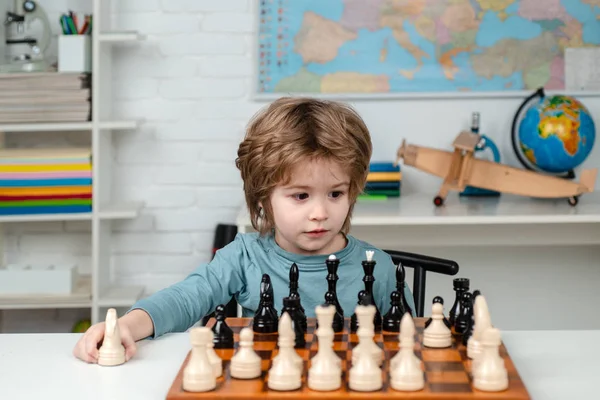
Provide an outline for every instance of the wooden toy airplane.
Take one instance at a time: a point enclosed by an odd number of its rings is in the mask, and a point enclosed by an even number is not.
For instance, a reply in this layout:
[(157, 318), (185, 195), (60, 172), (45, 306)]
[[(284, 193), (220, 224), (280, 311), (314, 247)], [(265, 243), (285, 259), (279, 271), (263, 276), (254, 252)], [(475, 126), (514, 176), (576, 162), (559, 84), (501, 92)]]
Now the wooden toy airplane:
[(575, 206), (578, 202), (578, 197), (582, 194), (594, 191), (597, 169), (582, 170), (580, 182), (573, 181), (532, 171), (512, 167), (491, 161), (474, 158), (474, 150), (480, 138), (479, 134), (464, 131), (457, 136), (453, 143), (454, 152), (413, 145), (407, 145), (404, 139), (397, 153), (398, 158), (396, 162), (403, 158), (405, 164), (445, 179), (434, 201), (435, 206), (441, 206), (450, 190), (461, 191), (467, 186), (477, 187), (500, 192), (539, 198), (567, 198), (570, 205)]

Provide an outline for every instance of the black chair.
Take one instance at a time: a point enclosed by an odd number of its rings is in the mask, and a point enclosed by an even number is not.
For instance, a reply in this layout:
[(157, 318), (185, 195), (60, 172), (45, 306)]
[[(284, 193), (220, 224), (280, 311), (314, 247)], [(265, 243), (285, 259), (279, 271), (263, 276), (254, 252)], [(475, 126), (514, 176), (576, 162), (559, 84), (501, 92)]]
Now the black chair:
[(405, 267), (410, 267), (414, 269), (413, 284), (413, 294), (415, 305), (415, 313), (417, 317), (424, 317), (424, 312), (426, 285), (426, 272), (428, 271), (452, 276), (457, 274), (459, 270), (459, 265), (455, 261), (428, 256), (420, 254), (411, 253), (393, 250), (382, 250), (390, 255), (394, 264), (401, 264)]

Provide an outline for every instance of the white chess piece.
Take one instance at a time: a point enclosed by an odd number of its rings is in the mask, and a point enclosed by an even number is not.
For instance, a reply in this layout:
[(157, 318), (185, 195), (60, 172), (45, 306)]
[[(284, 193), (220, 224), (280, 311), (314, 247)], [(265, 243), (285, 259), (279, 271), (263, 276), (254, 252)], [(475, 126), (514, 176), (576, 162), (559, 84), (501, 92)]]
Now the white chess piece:
[(104, 366), (113, 366), (123, 364), (125, 361), (125, 347), (122, 345), (116, 310), (114, 308), (110, 308), (107, 312), (105, 323), (105, 331), (102, 345), (99, 350), (98, 364)]
[[(291, 340), (292, 346), (288, 346), (280, 347), (277, 355), (273, 358), (272, 363), (273, 365), (278, 362), (280, 358), (285, 357), (291, 359), (294, 363), (296, 367), (302, 370), (303, 366), (303, 359), (297, 353), (294, 348), (295, 342), (295, 332), (293, 328), (293, 323), (290, 316), (288, 312), (284, 312), (279, 319), (279, 323), (278, 336), (279, 340), (284, 339), (286, 342)], [(281, 330), (282, 325), (285, 329)], [(287, 329), (288, 325), (290, 329)]]
[(436, 348), (443, 348), (450, 347), (452, 343), (452, 337), (451, 330), (444, 324), (443, 305), (440, 303), (433, 303), (432, 308), (432, 320), (426, 329), (424, 329), (423, 336), (423, 345), (427, 347)]
[(400, 349), (394, 358), (393, 366), (390, 371), (390, 385), (394, 390), (403, 391), (414, 391), (423, 389), (424, 385), (424, 372), (421, 368), (421, 363), (414, 353), (414, 343), (415, 327), (413, 319), (409, 313), (405, 313), (401, 320), (400, 335), (401, 339), (400, 344)]
[(341, 376), (341, 360), (333, 350), (334, 335), (335, 335), (332, 325), (333, 320), (336, 309), (332, 304), (327, 306), (317, 306), (315, 312), (318, 323), (318, 328), (316, 332), (318, 339), (318, 352), (311, 360), (311, 366), (308, 372), (308, 386), (311, 390), (320, 391), (328, 391), (340, 389), (342, 383)]
[(467, 343), (467, 356), (472, 359), (476, 360), (482, 349), (480, 342), (483, 331), (492, 326), (487, 301), (483, 295), (478, 295), (475, 300), (473, 307), (474, 325), (472, 334)]
[[(348, 386), (351, 390), (360, 391), (375, 391), (381, 389), (383, 383), (381, 370), (374, 359), (373, 354), (369, 349), (369, 343), (373, 343), (373, 332), (369, 326), (369, 320), (372, 326), (373, 314), (371, 311), (372, 305), (366, 306), (358, 305), (355, 311), (358, 321), (358, 326), (357, 334), (359, 338), (359, 345), (362, 349), (358, 351), (357, 360), (352, 362), (352, 366), (349, 372)], [(353, 360), (355, 351), (356, 347), (353, 350)]]
[(239, 348), (235, 355), (231, 358), (230, 369), (231, 377), (239, 379), (253, 379), (259, 377), (261, 374), (261, 359), (253, 348), (253, 329), (246, 327), (240, 331), (239, 340)]
[[(402, 320), (405, 324), (409, 322), (407, 319), (410, 317), (410, 323), (414, 325), (414, 319), (413, 321), (412, 316), (408, 311), (402, 316), (401, 322), (400, 331), (398, 335), (399, 345), (403, 341), (407, 341), (412, 342), (414, 347), (415, 340), (414, 338), (415, 332), (413, 331), (402, 331)], [(401, 356), (400, 352), (398, 352), (390, 359), (390, 371), (394, 369), (397, 361), (399, 360)], [(412, 352), (411, 354), (415, 363), (420, 366), (421, 360)]]
[(478, 358), (478, 367), (472, 372), (473, 380), (473, 384), (474, 388), (484, 391), (502, 391), (508, 389), (508, 376), (504, 361), (499, 354), (499, 347), (501, 343), (501, 337), (500, 332), (497, 328), (489, 327), (482, 333), (481, 343), (482, 351)]
[(223, 373), (222, 360), (217, 354), (214, 349), (214, 344), (213, 340), (214, 338), (214, 334), (211, 329), (210, 340), (207, 346), (207, 353), (209, 361), (211, 364), (216, 377), (220, 377)]
[(373, 339), (374, 335), (374, 320), (376, 309), (374, 305), (365, 306), (364, 312), (369, 314), (371, 318), (365, 318), (364, 325), (363, 325), (367, 330), (368, 334), (366, 334), (369, 339), (368, 340), (360, 341), (358, 345), (353, 348), (352, 353), (352, 360), (353, 364), (357, 362), (359, 355), (359, 353), (365, 351), (371, 355), (377, 366), (381, 366), (384, 358), (384, 351), (377, 345)]
[(296, 361), (298, 356), (294, 349), (295, 339), (295, 333), (293, 329), (292, 321), (288, 313), (285, 311), (279, 319), (278, 332), (278, 343), (279, 351), (270, 368), (268, 374), (268, 380), (267, 384), (270, 389), (281, 391), (289, 391), (298, 389), (301, 385), (302, 367), (299, 367)]
[(216, 379), (213, 367), (209, 361), (208, 350), (208, 346), (211, 341), (211, 337), (212, 331), (206, 327), (197, 327), (190, 330), (190, 339), (192, 347), (190, 358), (183, 372), (183, 390), (191, 392), (204, 392), (212, 390), (216, 388)]

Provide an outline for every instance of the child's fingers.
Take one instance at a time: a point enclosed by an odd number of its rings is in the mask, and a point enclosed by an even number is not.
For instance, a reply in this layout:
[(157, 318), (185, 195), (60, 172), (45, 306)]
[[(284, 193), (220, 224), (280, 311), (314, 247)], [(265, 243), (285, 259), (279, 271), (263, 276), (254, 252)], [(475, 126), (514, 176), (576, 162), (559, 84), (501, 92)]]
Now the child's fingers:
[(135, 342), (127, 330), (127, 334), (122, 335), (122, 343), (125, 349), (125, 357), (126, 361), (127, 361), (133, 357), (136, 351), (136, 346)]
[(84, 343), (85, 349), (85, 353), (88, 359), (86, 360), (89, 362), (97, 362), (98, 356), (98, 343), (103, 339), (104, 333), (104, 327), (97, 327), (97, 329), (88, 332), (87, 336)]

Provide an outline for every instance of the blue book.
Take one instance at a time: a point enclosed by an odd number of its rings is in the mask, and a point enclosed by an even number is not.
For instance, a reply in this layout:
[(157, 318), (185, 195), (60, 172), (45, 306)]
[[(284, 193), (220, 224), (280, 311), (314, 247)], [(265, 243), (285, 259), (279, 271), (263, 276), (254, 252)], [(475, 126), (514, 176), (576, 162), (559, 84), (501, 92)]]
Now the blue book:
[(400, 171), (400, 165), (394, 166), (392, 162), (372, 162), (369, 166), (369, 171), (372, 172), (396, 172)]
[(0, 187), (39, 187), (62, 186), (88, 186), (92, 184), (92, 178), (60, 178), (58, 179), (30, 179), (0, 180)]
[(92, 211), (92, 206), (86, 205), (73, 205), (71, 206), (46, 206), (24, 207), (0, 207), (0, 215), (17, 215), (40, 214), (47, 214), (70, 213), (83, 213)]

